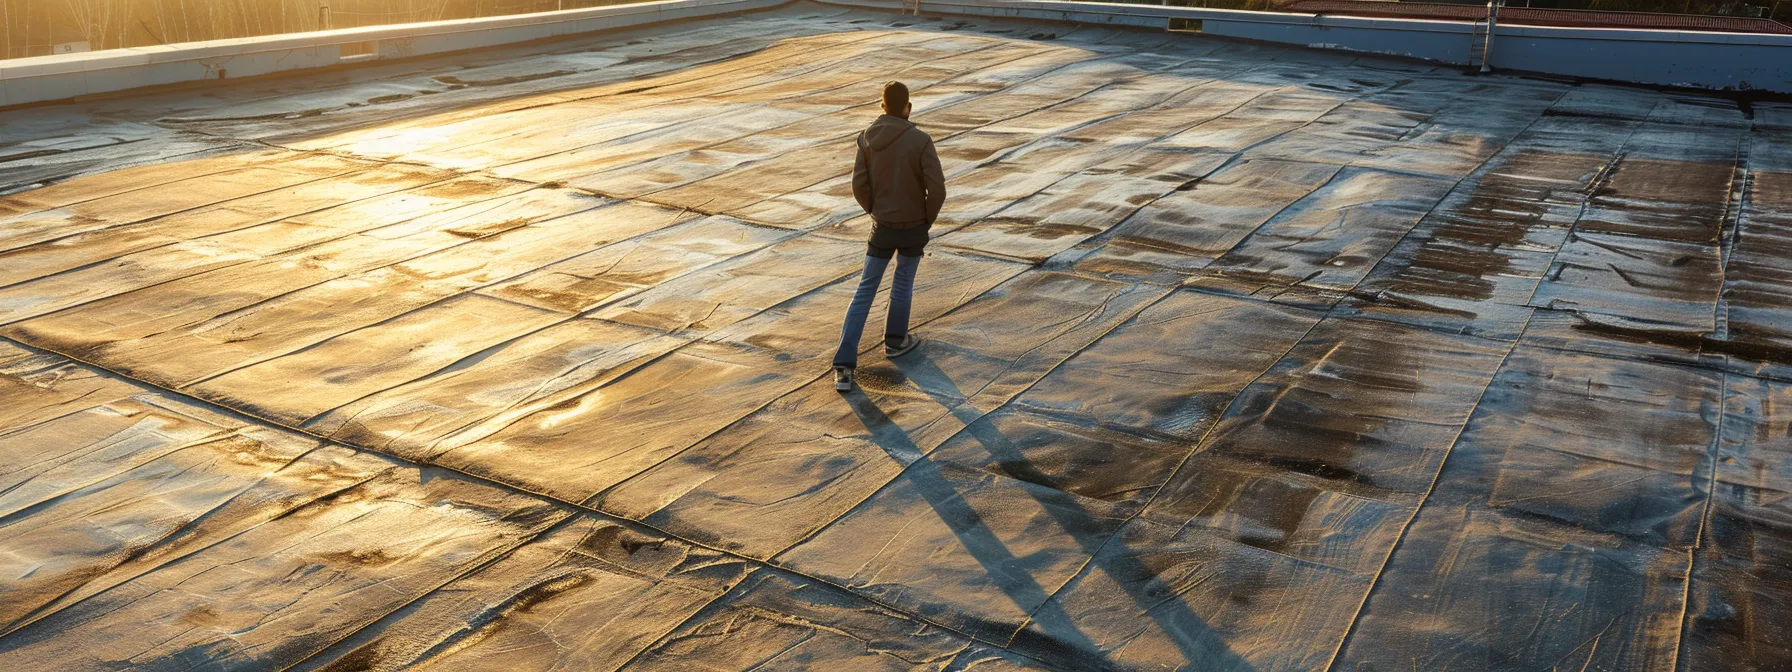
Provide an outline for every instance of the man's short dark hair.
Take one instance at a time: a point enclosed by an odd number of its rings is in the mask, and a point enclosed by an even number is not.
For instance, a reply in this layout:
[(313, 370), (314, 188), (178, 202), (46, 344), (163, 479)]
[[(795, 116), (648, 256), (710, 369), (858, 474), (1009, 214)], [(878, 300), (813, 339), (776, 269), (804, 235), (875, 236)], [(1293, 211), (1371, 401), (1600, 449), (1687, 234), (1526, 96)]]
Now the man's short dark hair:
[(882, 100), (884, 108), (888, 111), (894, 113), (902, 113), (909, 103), (909, 90), (903, 83), (895, 81), (885, 83), (882, 93)]

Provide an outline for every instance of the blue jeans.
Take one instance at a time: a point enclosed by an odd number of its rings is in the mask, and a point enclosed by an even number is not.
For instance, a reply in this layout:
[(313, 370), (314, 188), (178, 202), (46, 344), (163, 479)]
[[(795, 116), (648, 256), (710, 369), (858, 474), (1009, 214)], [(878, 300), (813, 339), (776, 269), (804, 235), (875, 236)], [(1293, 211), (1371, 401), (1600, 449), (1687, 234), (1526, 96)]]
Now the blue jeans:
[[(861, 279), (847, 313), (842, 331), (841, 342), (833, 361), (833, 366), (855, 368), (861, 337), (874, 299), (890, 259), (867, 255)], [(886, 344), (900, 343), (907, 335), (914, 280), (921, 256), (896, 255), (896, 268), (892, 281), (890, 305), (885, 327)]]

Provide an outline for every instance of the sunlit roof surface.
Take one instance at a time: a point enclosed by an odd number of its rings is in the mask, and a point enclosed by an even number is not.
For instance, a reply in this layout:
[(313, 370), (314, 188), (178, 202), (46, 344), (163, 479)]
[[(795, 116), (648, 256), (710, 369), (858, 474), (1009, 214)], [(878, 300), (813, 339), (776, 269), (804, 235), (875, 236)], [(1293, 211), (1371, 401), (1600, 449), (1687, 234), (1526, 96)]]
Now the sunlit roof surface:
[[(1782, 669), (1790, 663), (1792, 401), (1792, 106), (1603, 85), (1468, 75), (1446, 67), (1152, 32), (1038, 23), (917, 18), (798, 5), (775, 11), (500, 51), (3, 112), (0, 119), (0, 478), (0, 669), (473, 669), (1158, 670)], [(824, 377), (870, 226), (849, 194), (853, 141), (889, 78), (915, 89), (915, 120), (937, 140), (950, 196), (920, 271), (915, 320), (927, 344), (894, 362), (868, 349), (856, 393), (841, 396)]]

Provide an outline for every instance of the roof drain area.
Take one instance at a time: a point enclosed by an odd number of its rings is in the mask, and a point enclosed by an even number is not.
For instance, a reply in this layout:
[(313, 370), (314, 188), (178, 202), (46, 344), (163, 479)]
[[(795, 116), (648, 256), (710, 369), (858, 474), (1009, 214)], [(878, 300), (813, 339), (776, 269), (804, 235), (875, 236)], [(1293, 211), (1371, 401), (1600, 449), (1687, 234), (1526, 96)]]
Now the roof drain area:
[(354, 63), (374, 60), (378, 58), (378, 41), (365, 41), (341, 44), (339, 48), (339, 60), (343, 63)]

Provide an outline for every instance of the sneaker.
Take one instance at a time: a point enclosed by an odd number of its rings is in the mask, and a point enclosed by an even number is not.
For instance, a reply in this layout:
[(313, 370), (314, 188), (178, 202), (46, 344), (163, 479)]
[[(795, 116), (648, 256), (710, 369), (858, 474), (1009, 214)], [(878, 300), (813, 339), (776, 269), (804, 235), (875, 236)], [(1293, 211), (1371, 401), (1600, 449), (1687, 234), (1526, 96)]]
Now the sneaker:
[(891, 346), (887, 341), (884, 350), (885, 356), (891, 358), (898, 357), (911, 351), (921, 344), (921, 339), (911, 334), (907, 334), (900, 343)]
[(835, 367), (833, 370), (836, 390), (842, 392), (848, 392), (853, 389), (854, 379), (854, 370), (846, 367)]

